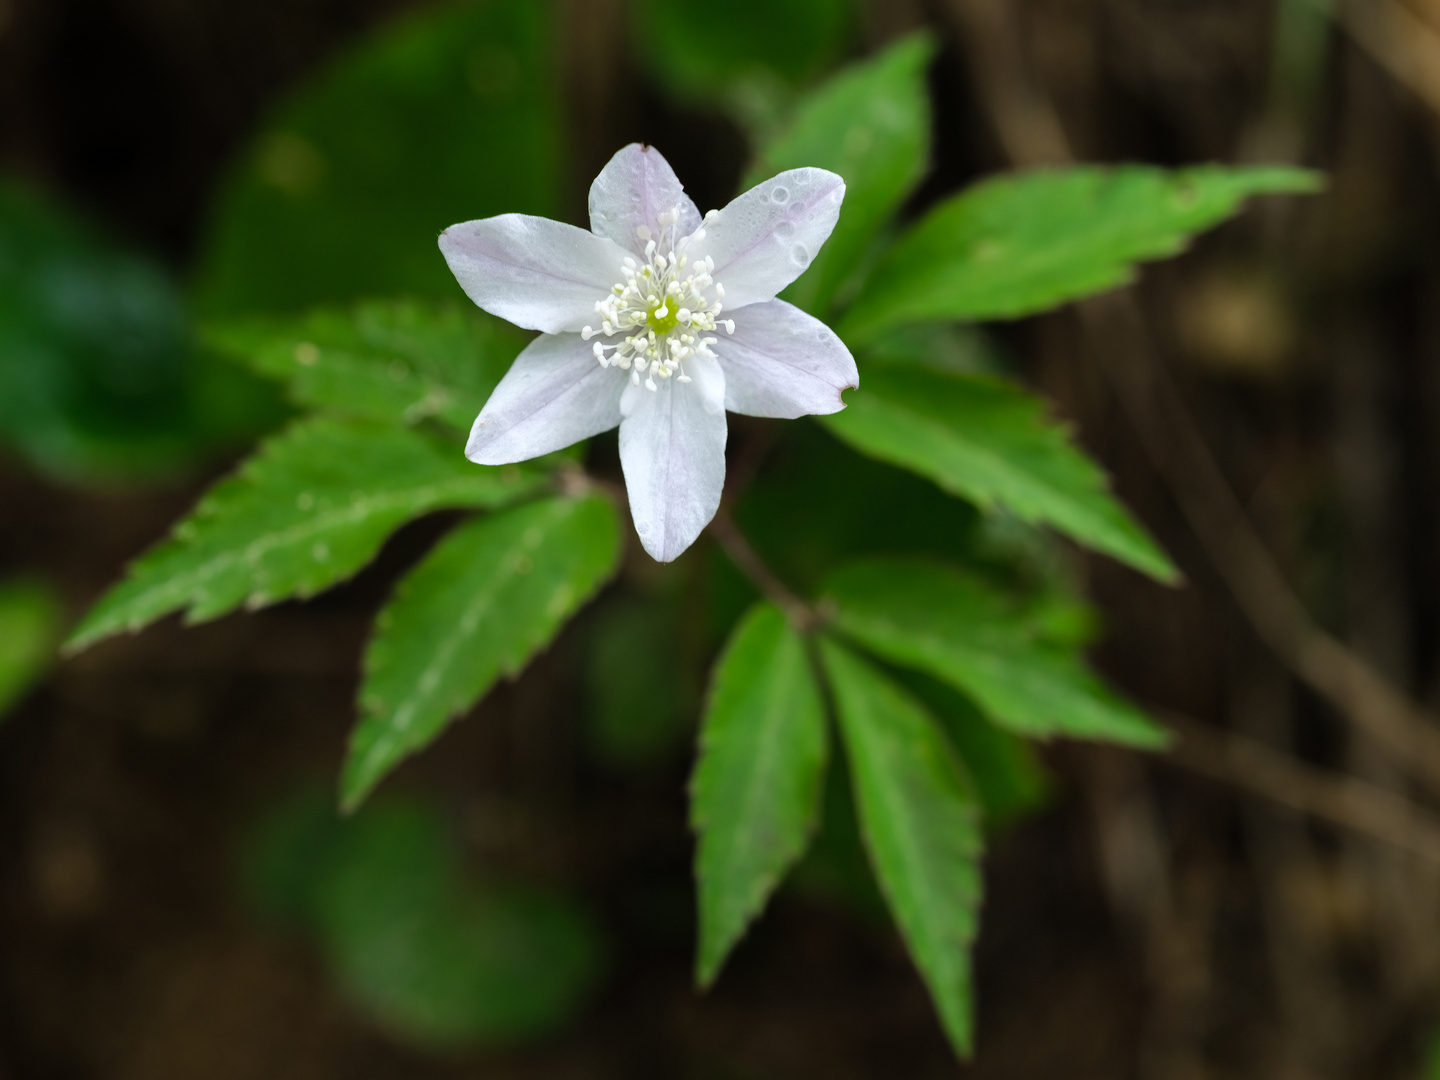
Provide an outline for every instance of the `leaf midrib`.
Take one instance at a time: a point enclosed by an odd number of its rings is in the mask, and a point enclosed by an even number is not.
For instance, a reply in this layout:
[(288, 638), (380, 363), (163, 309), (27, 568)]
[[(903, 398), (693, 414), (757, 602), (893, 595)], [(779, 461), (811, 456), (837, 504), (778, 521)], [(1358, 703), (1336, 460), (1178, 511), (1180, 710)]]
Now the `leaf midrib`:
[[(469, 644), (481, 628), (481, 611), (492, 604), (500, 589), (515, 579), (515, 568), (526, 547), (540, 546), (526, 543), (526, 536), (533, 529), (548, 530), (571, 512), (571, 508), (559, 503), (545, 518), (518, 534), (495, 564), (504, 571), (489, 576), (463, 610), (457, 624), (463, 631), (449, 635), (430, 661), (413, 681), (417, 693), (403, 698), (396, 706), (384, 728), (363, 759), (362, 775), (368, 775), (377, 759), (387, 757), (400, 737), (408, 734), (412, 720), (422, 709), (440, 695), (446, 681), (443, 673), (435, 678), (433, 690), (424, 690), (425, 684), (431, 675), (449, 669), (461, 646)], [(449, 706), (442, 703), (442, 707), (448, 714)], [(497, 673), (503, 665), (497, 660)]]
[[(925, 948), (915, 950), (917, 964), (939, 980), (952, 980), (956, 974), (955, 966), (945, 959), (948, 936), (942, 929), (937, 933), (935, 925), (937, 918), (933, 913), (948, 907), (943, 898), (944, 889), (937, 877), (928, 873), (929, 861), (924, 854), (925, 843), (921, 840), (916, 817), (910, 811), (906, 800), (890, 793), (890, 785), (872, 783), (869, 787), (886, 809), (885, 819), (897, 824), (889, 830), (904, 860), (911, 868), (907, 876), (916, 888), (911, 888), (918, 902), (911, 908), (923, 925), (921, 929), (926, 938)], [(893, 749), (878, 732), (867, 748), (866, 758), (871, 760), (884, 759), (891, 775), (898, 774)], [(883, 874), (880, 882), (897, 907), (902, 903)], [(937, 995), (945, 1000), (954, 988), (944, 984)], [(951, 1004), (947, 999), (944, 1009), (949, 1012)], [(937, 966), (944, 970), (935, 972)]]
[[(760, 818), (760, 794), (768, 786), (757, 782), (760, 776), (769, 776), (775, 773), (776, 749), (779, 742), (777, 719), (783, 716), (782, 694), (775, 692), (781, 680), (772, 677), (766, 684), (768, 706), (763, 720), (757, 752), (757, 767), (749, 774), (755, 782), (747, 784), (741, 801), (744, 809), (743, 820), (747, 824)], [(741, 835), (749, 829), (732, 828), (729, 865), (733, 866), (741, 861), (739, 857), (742, 848)], [(747, 916), (754, 905), (753, 896), (747, 896), (744, 908)]]
[[(283, 547), (296, 545), (321, 533), (343, 526), (363, 523), (366, 519), (395, 510), (438, 504), (452, 494), (460, 495), (478, 482), (474, 478), (459, 477), (451, 480), (366, 497), (343, 507), (317, 513), (284, 529), (257, 537), (241, 548), (222, 551), (193, 569), (168, 578), (164, 584), (131, 600), (131, 604), (137, 603), (141, 597), (190, 592), (195, 586), (202, 585), (240, 562), (257, 563), (270, 552)], [(205, 541), (193, 540), (184, 545), (189, 548), (201, 546)]]

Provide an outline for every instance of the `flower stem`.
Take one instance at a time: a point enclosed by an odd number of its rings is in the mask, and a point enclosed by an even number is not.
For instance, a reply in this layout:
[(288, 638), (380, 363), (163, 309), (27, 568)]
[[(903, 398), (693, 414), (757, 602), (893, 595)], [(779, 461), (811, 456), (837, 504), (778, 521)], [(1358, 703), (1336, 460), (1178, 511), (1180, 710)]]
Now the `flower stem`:
[(799, 631), (807, 633), (817, 629), (823, 621), (821, 614), (791, 591), (766, 564), (722, 507), (708, 526), (716, 540), (735, 566), (765, 597), (779, 608)]

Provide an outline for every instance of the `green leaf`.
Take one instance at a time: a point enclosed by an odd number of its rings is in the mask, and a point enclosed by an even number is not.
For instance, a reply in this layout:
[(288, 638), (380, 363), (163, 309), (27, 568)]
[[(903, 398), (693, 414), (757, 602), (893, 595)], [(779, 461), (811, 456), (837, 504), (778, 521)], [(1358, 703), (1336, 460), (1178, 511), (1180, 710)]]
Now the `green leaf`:
[(598, 973), (601, 949), (598, 933), (579, 907), (552, 891), (466, 878), (460, 873), (459, 852), (445, 821), (428, 808), (381, 806), (348, 822), (324, 861), (314, 868), (315, 922), (326, 956), (347, 995), (402, 1041), (428, 1049), (492, 1045), (531, 1038), (559, 1027), (572, 1014)]
[(1051, 781), (1040, 761), (1032, 741), (992, 723), (970, 698), (946, 683), (912, 670), (892, 672), (897, 682), (910, 692), (934, 715), (963, 762), (983, 808), (986, 831), (992, 831), (1043, 806), (1051, 793)]
[(699, 887), (700, 930), (696, 980), (704, 987), (713, 982), (727, 955), (762, 908), (786, 871), (802, 854), (815, 825), (827, 751), (823, 706), (803, 641), (778, 609), (764, 603), (753, 608), (737, 627), (716, 666), (712, 690), (701, 733), (700, 752), (691, 787), (691, 823), (699, 838), (695, 869)]
[(765, 92), (771, 84), (794, 85), (818, 75), (839, 59), (852, 36), (857, 22), (856, 0), (732, 0), (721, 6), (675, 3), (671, 0), (639, 0), (633, 7), (632, 23), (639, 58), (650, 65), (669, 90), (700, 98), (732, 98), (738, 94)]
[(549, 0), (488, 0), (482, 3), (442, 4), (384, 28), (342, 55), (279, 110), (226, 186), (214, 218), (200, 272), (198, 307), (207, 316), (293, 310), (381, 295), (460, 297), (459, 289), (435, 245), (438, 233), (454, 223), (512, 211), (555, 216), (561, 204), (562, 123), (552, 37), (557, 5)]
[(787, 130), (763, 149), (744, 186), (750, 186), (783, 170), (811, 166), (838, 172), (846, 182), (845, 200), (836, 227), (805, 273), (783, 293), (783, 298), (820, 317), (855, 269), (877, 232), (921, 179), (929, 163), (930, 113), (925, 73), (935, 46), (926, 34), (904, 38), (871, 61), (851, 66), (804, 98)]
[(0, 582), (0, 716), (16, 702), (42, 672), (49, 662), (59, 635), (61, 614), (59, 602), (52, 591), (39, 585), (25, 582)]
[(220, 322), (207, 327), (204, 335), (211, 345), (245, 360), (258, 373), (287, 383), (291, 399), (298, 405), (362, 418), (411, 424), (432, 416), (466, 432), (497, 383), (526, 343), (525, 335), (501, 321), (474, 309), (403, 301), (365, 303), (350, 309), (324, 309), (293, 317), (264, 317)]
[(512, 1042), (553, 1030), (565, 1022), (593, 983), (602, 951), (594, 926), (581, 908), (555, 892), (467, 874), (454, 826), (433, 805), (378, 801), (353, 818), (341, 819), (325, 793), (303, 791), (268, 809), (245, 843), (244, 884), (254, 906), (290, 931), (313, 934), (342, 990), (394, 1038), (427, 1050)]
[(585, 666), (585, 731), (587, 748), (598, 762), (618, 771), (651, 771), (659, 760), (690, 741), (699, 694), (692, 691), (691, 665), (676, 651), (676, 642), (685, 639), (685, 612), (669, 597), (624, 595), (604, 604), (586, 619), (587, 654)]
[(114, 244), (83, 220), (39, 194), (0, 178), (0, 442), (12, 446), (34, 466), (67, 482), (133, 480), (176, 471), (219, 443), (260, 430), (271, 418), (256, 382), (191, 352), (186, 307), (178, 286), (156, 261)]
[(830, 578), (824, 602), (833, 606), (835, 625), (850, 638), (887, 660), (931, 674), (970, 695), (994, 723), (1017, 733), (1041, 737), (1057, 735), (1114, 741), (1142, 747), (1160, 747), (1166, 740), (1162, 729), (1105, 688), (1073, 653), (1047, 644), (1041, 637), (1044, 628), (1031, 624), (1010, 599), (978, 581), (945, 567), (923, 562), (880, 559), (853, 565)]
[(1282, 167), (1232, 169), (1210, 166), (1173, 171), (1141, 166), (1038, 171), (999, 177), (973, 187), (941, 203), (892, 247), (838, 330), (852, 348), (874, 339), (886, 329), (909, 322), (950, 319), (976, 320), (1017, 318), (1132, 281), (1136, 263), (1178, 254), (1190, 236), (1233, 216), (1247, 197), (1258, 194), (1315, 192), (1322, 182), (1314, 172)]
[(490, 468), (469, 464), (457, 449), (407, 429), (313, 419), (298, 424), (269, 441), (232, 476), (212, 488), (169, 539), (137, 560), (123, 581), (96, 604), (65, 646), (72, 651), (123, 630), (133, 631), (173, 611), (184, 610), (190, 623), (214, 618), (243, 604), (253, 609), (288, 597), (307, 597), (353, 574), (372, 558), (388, 535), (404, 522), (439, 508), (498, 507), (534, 492), (547, 482), (544, 476), (512, 467)]
[(833, 694), (849, 761), (862, 834), (879, 883), (911, 955), (927, 985), (948, 1038), (958, 1055), (968, 1056), (972, 1045), (972, 1002), (970, 948), (976, 935), (982, 886), (979, 863), (982, 845), (979, 805), (967, 777), (933, 717), (916, 700), (859, 657), (832, 640), (822, 639), (819, 649)]
[(1108, 491), (1103, 472), (1071, 444), (1063, 427), (1045, 422), (1041, 402), (1010, 384), (983, 376), (889, 367), (866, 371), (861, 389), (848, 395), (846, 410), (819, 419), (833, 432), (863, 453), (927, 476), (945, 490), (988, 509), (999, 503), (1022, 521), (1048, 524), (1084, 545), (1111, 556), (1159, 580), (1173, 583), (1179, 572)]
[(454, 716), (470, 707), (503, 675), (516, 674), (616, 569), (621, 539), (614, 507), (606, 499), (593, 497), (548, 499), (465, 524), (450, 533), (400, 584), (395, 595), (377, 620), (375, 634), (366, 653), (360, 701), (363, 714), (353, 734), (342, 782), (342, 804), (354, 808), (399, 761), (430, 743)]

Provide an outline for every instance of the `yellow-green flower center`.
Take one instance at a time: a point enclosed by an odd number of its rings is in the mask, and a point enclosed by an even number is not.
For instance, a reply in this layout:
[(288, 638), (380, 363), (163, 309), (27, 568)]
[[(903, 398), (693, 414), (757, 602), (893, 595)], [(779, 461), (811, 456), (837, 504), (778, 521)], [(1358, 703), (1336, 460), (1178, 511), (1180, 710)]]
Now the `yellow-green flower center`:
[[(646, 321), (648, 328), (654, 332), (657, 337), (663, 337), (676, 328), (679, 323), (677, 312), (673, 305), (667, 305), (657, 300), (650, 303)], [(663, 317), (657, 313), (664, 310)]]

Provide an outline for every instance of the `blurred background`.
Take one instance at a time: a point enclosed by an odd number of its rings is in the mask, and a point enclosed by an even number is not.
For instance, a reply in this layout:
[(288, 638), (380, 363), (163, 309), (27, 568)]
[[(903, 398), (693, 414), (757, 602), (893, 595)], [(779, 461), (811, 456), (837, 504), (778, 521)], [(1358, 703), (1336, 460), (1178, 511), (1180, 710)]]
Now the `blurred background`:
[[(663, 0), (0, 0), (0, 710), (0, 1078), (867, 1078), (965, 1076), (1013, 1080), (1440, 1077), (1440, 822), (1434, 800), (1376, 750), (1376, 731), (1412, 720), (1369, 672), (1440, 708), (1440, 34), (1435, 0), (743, 0), (679, 6)], [(1113, 681), (1184, 733), (1177, 752), (1159, 757), (1060, 744), (1005, 765), (1013, 813), (992, 840), (978, 967), (978, 1058), (957, 1067), (868, 880), (843, 798), (831, 799), (819, 845), (707, 995), (691, 989), (694, 924), (685, 787), (713, 634), (671, 634), (669, 618), (705, 610), (714, 552), (702, 543), (668, 576), (639, 561), (533, 665), (398, 775), (372, 807), (344, 824), (330, 811), (368, 622), (393, 580), (444, 522), (408, 526), (356, 581), (315, 600), (183, 630), (174, 620), (62, 663), (52, 658), (65, 627), (284, 411), (272, 391), (193, 344), (197, 319), (381, 295), (460, 296), (433, 243), (448, 223), (516, 209), (583, 223), (588, 180), (628, 140), (656, 143), (704, 210), (729, 201), (755, 147), (805, 87), (910, 30), (934, 32), (934, 165), (910, 213), (988, 172), (1071, 161), (1303, 163), (1329, 174), (1323, 196), (1260, 204), (1177, 260), (1147, 268), (1127, 300), (994, 327), (995, 348), (1066, 417), (1188, 577), (1171, 591), (1106, 561), (1077, 558), (1102, 617), (1095, 659)], [(653, 671), (615, 656), (616, 641), (654, 641), (680, 658)]]

